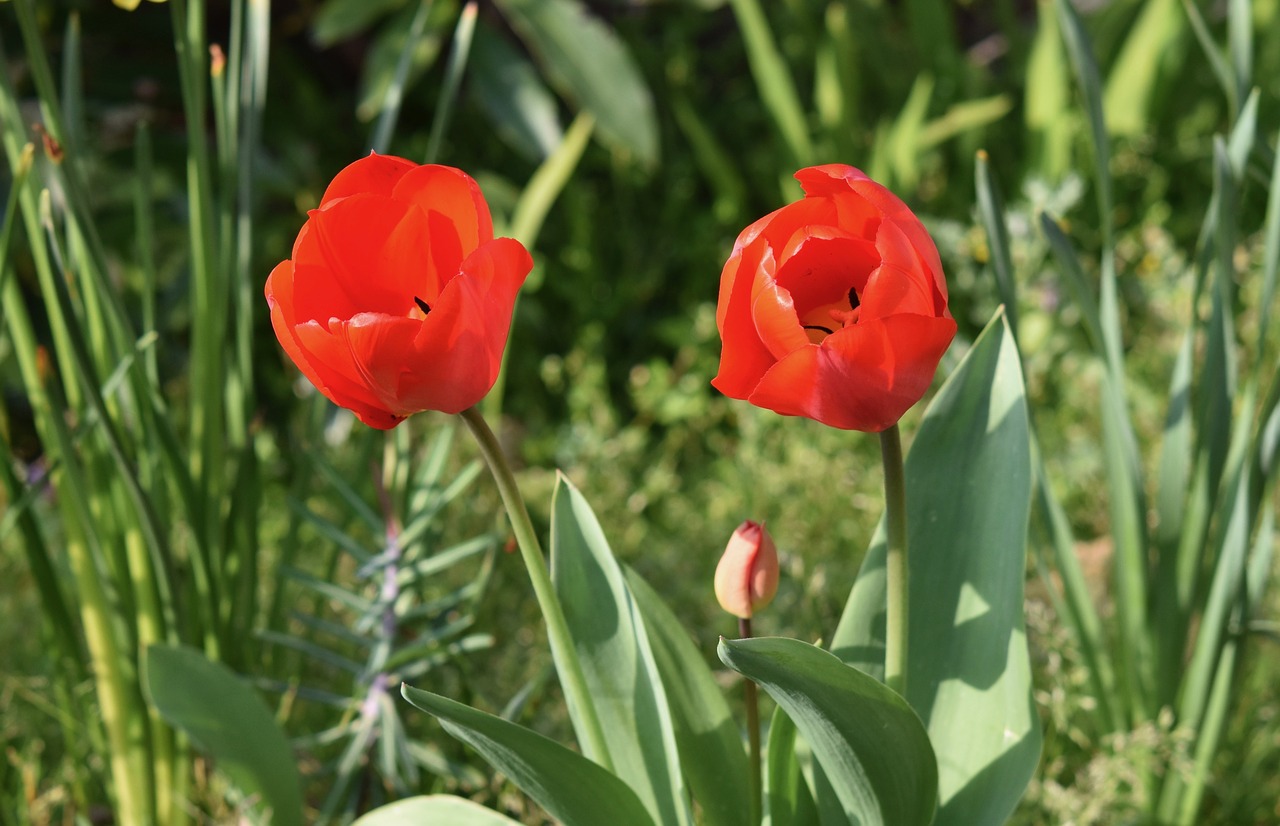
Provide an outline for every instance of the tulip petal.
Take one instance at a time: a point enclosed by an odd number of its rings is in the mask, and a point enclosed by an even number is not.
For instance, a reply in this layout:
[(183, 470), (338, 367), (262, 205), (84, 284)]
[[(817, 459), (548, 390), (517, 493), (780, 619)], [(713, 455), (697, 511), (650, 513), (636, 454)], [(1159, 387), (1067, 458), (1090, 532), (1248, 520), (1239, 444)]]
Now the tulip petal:
[(753, 295), (751, 317), (760, 340), (774, 359), (781, 359), (796, 349), (810, 345), (810, 340), (801, 324), (791, 294), (773, 279), (761, 276), (756, 279), (753, 285)]
[[(393, 194), (396, 200), (417, 205), (428, 215), (434, 229), (438, 224), (447, 224), (452, 227), (461, 244), (457, 264), (483, 243), (493, 239), (493, 227), (489, 209), (478, 184), (469, 175), (455, 168), (439, 165), (424, 165), (411, 170), (398, 183)], [(451, 274), (457, 272), (457, 265), (448, 266), (442, 261), (440, 270)]]
[(352, 364), (368, 391), (377, 400), (377, 405), (398, 417), (403, 418), (420, 409), (406, 404), (400, 396), (400, 386), (403, 376), (411, 371), (416, 357), (415, 340), (425, 324), (425, 320), (374, 313), (360, 313), (348, 321), (333, 320), (329, 326), (334, 336), (344, 341), (349, 349)]
[(717, 316), (717, 324), (723, 341), (718, 374), (710, 383), (730, 398), (746, 399), (760, 378), (776, 360), (762, 341), (753, 318), (754, 286), (757, 279), (771, 276), (773, 271), (772, 253), (766, 240), (759, 237), (755, 242), (733, 253), (725, 266), (721, 279)]
[(877, 246), (868, 240), (854, 237), (835, 227), (804, 227), (786, 244), (775, 280), (791, 294), (799, 316), (803, 317), (811, 308), (846, 300), (850, 289), (855, 289), (860, 296), (865, 292), (870, 274), (881, 262)]
[(955, 333), (955, 320), (916, 315), (898, 315), (850, 326), (826, 338), (821, 346), (805, 347), (788, 355), (767, 371), (747, 400), (751, 403), (787, 415), (804, 416), (837, 428), (879, 432), (894, 424), (928, 389), (939, 361)]
[(463, 262), (460, 274), (446, 285), (435, 308), (423, 322), (413, 346), (413, 356), (408, 368), (401, 376), (396, 392), (402, 404), (411, 409), (432, 409), (454, 414), (477, 403), (491, 388), (498, 374), (508, 336), (516, 295), (532, 267), (532, 259), (520, 243), (510, 238), (499, 238), (484, 244)]
[(286, 353), (302, 373), (324, 396), (340, 406), (358, 409), (357, 415), (364, 421), (378, 417), (369, 394), (358, 377), (357, 370), (342, 370), (343, 360), (336, 365), (324, 360), (325, 351), (335, 343), (322, 326), (314, 321), (300, 326), (319, 351), (319, 357), (315, 357), (299, 335), (300, 328), (295, 321), (293, 302), (293, 275), (291, 261), (284, 261), (275, 268), (268, 278), (265, 292), (270, 310), (273, 329)]
[(326, 189), (321, 199), (320, 208), (324, 207), (334, 200), (356, 194), (372, 194), (390, 197), (398, 181), (408, 172), (419, 165), (405, 159), (394, 156), (372, 153), (347, 166), (337, 174)]
[(891, 222), (904, 234), (919, 257), (924, 262), (945, 304), (948, 296), (943, 267), (936, 247), (926, 228), (908, 207), (890, 191), (867, 179), (853, 181), (851, 185), (856, 193), (877, 207), (883, 214), (886, 221)]
[(378, 429), (391, 429), (403, 419), (384, 407), (366, 383), (363, 370), (355, 361), (353, 350), (344, 328), (345, 322), (335, 318), (327, 326), (313, 320), (297, 325), (294, 330), (311, 368), (324, 382), (318, 382), (304, 367), (302, 361), (297, 364), (324, 395), (336, 404), (349, 409), (364, 423)]
[(841, 164), (830, 164), (807, 168), (795, 174), (808, 198), (831, 196), (843, 207), (839, 225), (856, 234), (871, 235), (856, 228), (855, 213), (861, 216), (862, 210), (852, 208), (853, 203), (839, 196), (854, 193), (875, 209), (885, 219), (897, 225), (925, 263), (945, 301), (947, 292), (942, 265), (935, 245), (922, 223), (898, 197), (854, 167)]
[(425, 215), (420, 210), (380, 196), (354, 195), (336, 201), (327, 208), (313, 211), (294, 248), (295, 297), (298, 321), (315, 320), (326, 323), (329, 317), (351, 318), (364, 311), (404, 317), (411, 313), (416, 295), (430, 303), (438, 293), (439, 275), (435, 266), (435, 249), (426, 239), (435, 240), (438, 234), (429, 232)]

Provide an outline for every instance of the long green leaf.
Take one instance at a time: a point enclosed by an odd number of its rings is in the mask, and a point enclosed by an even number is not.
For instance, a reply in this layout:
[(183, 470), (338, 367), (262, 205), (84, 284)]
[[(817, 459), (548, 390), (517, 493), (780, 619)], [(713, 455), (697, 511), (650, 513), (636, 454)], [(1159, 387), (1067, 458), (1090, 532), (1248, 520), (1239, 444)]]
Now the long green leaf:
[(765, 778), (765, 806), (770, 826), (806, 826), (819, 819), (813, 798), (801, 769), (796, 750), (797, 732), (795, 724), (780, 706), (775, 708), (768, 732)]
[[(1022, 614), (1024, 565), (1031, 492), (1030, 442), (1020, 361), (1005, 318), (997, 314), (929, 406), (906, 462), (910, 602), (908, 698), (926, 723), (939, 761), (939, 826), (1001, 824), (1014, 809), (1034, 771), (1042, 738), (1031, 694), (1031, 675)], [(882, 671), (884, 642), (884, 536), (881, 528), (860, 572), (831, 648), (841, 659), (876, 675)]]
[(436, 716), (451, 735), (475, 748), (493, 767), (506, 775), (555, 819), (567, 826), (653, 826), (654, 822), (635, 793), (626, 783), (588, 759), (541, 735), (515, 724), (440, 696), (404, 685), (401, 694), (413, 705)]
[(612, 147), (631, 153), (643, 166), (652, 167), (659, 158), (658, 130), (651, 93), (625, 45), (609, 27), (591, 15), (579, 0), (496, 0), (496, 4), (541, 65), (552, 83), (563, 94), (595, 117), (602, 138)]
[(1115, 135), (1138, 136), (1148, 128), (1148, 120), (1154, 100), (1160, 90), (1158, 80), (1176, 66), (1182, 55), (1187, 22), (1179, 7), (1179, 0), (1146, 0), (1107, 76), (1104, 95), (1104, 109), (1108, 125)]
[(748, 774), (748, 764), (741, 735), (720, 687), (686, 631), (655, 590), (634, 570), (626, 568), (626, 581), (644, 620), (655, 661), (666, 692), (682, 768), (694, 799), (701, 806), (702, 822), (710, 826), (747, 826), (750, 822), (750, 797), (745, 787)]
[(761, 97), (784, 141), (796, 166), (804, 166), (813, 162), (814, 153), (809, 134), (806, 117), (790, 73), (776, 43), (768, 21), (758, 0), (730, 0), (746, 46), (750, 67)]
[(196, 746), (210, 755), (217, 766), (247, 798), (258, 798), (257, 808), (269, 814), (271, 823), (286, 826), (303, 823), (303, 801), (294, 756), (285, 735), (262, 700), (225, 666), (211, 661), (194, 649), (175, 646), (151, 646), (146, 650), (144, 683), (149, 702), (170, 724), (186, 733)]
[(599, 524), (582, 494), (561, 474), (553, 497), (551, 524), (551, 575), (602, 726), (608, 734), (609, 753), (615, 772), (633, 788), (657, 822), (669, 826), (690, 823), (671, 714), (643, 619)]
[(1017, 295), (1003, 200), (999, 187), (990, 169), (989, 157), (986, 151), (978, 151), (975, 164), (975, 179), (979, 213), (987, 238), (990, 258), (1000, 299), (1004, 305), (1010, 328), (1016, 340), (1018, 333), (1017, 306)]
[(498, 134), (508, 145), (527, 156), (541, 160), (547, 158), (559, 144), (564, 135), (557, 109), (556, 99), (546, 87), (529, 61), (482, 20), (477, 27), (472, 48), (470, 93), (492, 121)]
[(806, 738), (847, 813), (863, 826), (926, 826), (932, 821), (938, 795), (938, 770), (928, 736), (918, 716), (905, 701), (879, 681), (812, 645), (787, 638), (759, 638), (730, 641), (722, 639), (718, 652), (725, 664), (760, 684), (789, 715)]

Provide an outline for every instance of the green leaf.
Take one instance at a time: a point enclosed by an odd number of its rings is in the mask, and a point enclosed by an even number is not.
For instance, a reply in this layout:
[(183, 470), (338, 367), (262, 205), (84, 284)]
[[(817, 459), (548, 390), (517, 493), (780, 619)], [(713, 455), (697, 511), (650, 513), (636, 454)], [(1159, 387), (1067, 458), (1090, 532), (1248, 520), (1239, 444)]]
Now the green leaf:
[(1158, 82), (1185, 59), (1184, 41), (1187, 31), (1187, 18), (1181, 11), (1179, 0), (1147, 0), (1130, 29), (1106, 80), (1103, 102), (1107, 123), (1114, 135), (1137, 136), (1146, 131), (1154, 97), (1163, 91)]
[(530, 158), (545, 159), (554, 151), (563, 137), (563, 129), (557, 111), (557, 101), (543, 83), (532, 64), (489, 26), (481, 23), (476, 30), (472, 48), (470, 90), (475, 99), (494, 124), (497, 134), (513, 148)]
[(995, 275), (998, 294), (1005, 308), (1011, 330), (1016, 340), (1018, 333), (1017, 310), (1017, 293), (1003, 199), (998, 185), (990, 168), (989, 157), (986, 151), (979, 151), (976, 156), (975, 179), (979, 214), (986, 233), (991, 264)]
[(749, 765), (739, 727), (711, 670), (676, 617), (649, 584), (632, 569), (626, 568), (626, 581), (643, 617), (654, 657), (667, 697), (683, 772), (702, 814), (700, 822), (710, 826), (748, 826), (750, 822), (750, 798), (747, 787)]
[(406, 798), (377, 808), (356, 820), (353, 826), (435, 826), (512, 826), (518, 822), (465, 798), (443, 794)]
[(848, 813), (862, 826), (926, 826), (932, 821), (938, 794), (938, 770), (926, 730), (908, 703), (877, 680), (811, 644), (784, 638), (759, 638), (720, 642), (719, 653), (725, 664), (760, 684), (786, 712), (809, 743), (827, 778)]
[[(910, 583), (908, 698), (926, 724), (940, 765), (938, 826), (1002, 824), (1014, 809), (1034, 771), (1042, 740), (1031, 692), (1031, 675), (1022, 614), (1026, 537), (1031, 495), (1030, 439), (1019, 358), (1005, 318), (997, 314), (931, 403), (906, 459), (906, 481)], [(860, 573), (831, 646), (839, 658), (877, 676), (884, 670), (884, 535), (881, 527)]]
[(747, 52), (749, 64), (761, 98), (790, 152), (792, 162), (799, 167), (813, 163), (814, 153), (807, 124), (807, 119), (790, 72), (779, 50), (768, 21), (758, 0), (730, 0)]
[(413, 705), (436, 716), (451, 735), (476, 749), (493, 767), (506, 775), (556, 820), (567, 826), (653, 826), (653, 821), (635, 793), (620, 779), (581, 755), (543, 736), (518, 725), (440, 696), (404, 685), (401, 694)]
[(325, 48), (365, 31), (380, 18), (406, 5), (409, 0), (327, 0), (314, 14), (312, 26), (312, 36), (318, 46)]
[(817, 821), (818, 817), (812, 795), (804, 777), (796, 751), (797, 733), (795, 724), (780, 706), (775, 708), (768, 731), (764, 777), (765, 808), (770, 826), (806, 826)]
[[(367, 122), (379, 117), (389, 118), (388, 112), (397, 111), (405, 90), (412, 86), (438, 59), (443, 45), (443, 35), (457, 10), (451, 3), (433, 2), (423, 18), (423, 0), (407, 4), (380, 28), (368, 52), (362, 74), (356, 114), (361, 121)], [(390, 140), (390, 129), (382, 129), (385, 134), (378, 137)], [(416, 27), (418, 36), (413, 36)]]
[(596, 118), (602, 139), (614, 148), (630, 152), (643, 166), (650, 167), (657, 162), (659, 153), (658, 132), (651, 93), (625, 45), (609, 27), (589, 14), (584, 5), (576, 0), (497, 0), (496, 4), (542, 67), (553, 85), (565, 96)]
[(690, 822), (671, 714), (644, 622), (600, 526), (584, 497), (560, 474), (553, 497), (551, 520), (551, 575), (603, 729), (608, 733), (609, 755), (616, 773), (634, 789), (657, 823), (673, 826)]
[(257, 807), (277, 826), (303, 824), (303, 800), (292, 748), (268, 708), (252, 689), (222, 664), (210, 661), (199, 651), (185, 647), (154, 645), (147, 648), (144, 664), (144, 685), (150, 705), (174, 727), (184, 732), (198, 749), (206, 753), (246, 798), (259, 800)]

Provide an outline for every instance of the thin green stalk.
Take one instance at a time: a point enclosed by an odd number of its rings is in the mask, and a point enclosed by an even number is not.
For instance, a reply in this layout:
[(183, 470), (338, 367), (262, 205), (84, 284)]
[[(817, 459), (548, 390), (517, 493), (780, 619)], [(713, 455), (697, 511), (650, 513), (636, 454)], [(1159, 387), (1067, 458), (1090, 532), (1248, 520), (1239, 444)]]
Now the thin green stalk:
[[(535, 244), (545, 217), (578, 165), (594, 130), (595, 120), (589, 113), (583, 112), (577, 115), (565, 133), (560, 145), (538, 168), (530, 178), (515, 206), (507, 233), (531, 250)], [(506, 347), (503, 352), (502, 361), (498, 377), (483, 403), (486, 415), (495, 422), (501, 414), (511, 347)], [(519, 294), (513, 313), (513, 320), (519, 307)], [(536, 272), (529, 277), (531, 281), (539, 276)]]
[[(761, 823), (763, 808), (763, 791), (759, 713), (758, 688), (756, 682), (748, 678), (744, 683), (744, 701), (746, 709), (750, 765), (749, 781), (750, 788), (751, 824)], [(750, 618), (739, 618), (739, 638), (748, 639), (753, 636)]]
[(464, 74), (474, 35), (478, 7), (476, 1), (472, 0), (463, 8), (455, 29), (453, 48), (449, 59), (439, 100), (432, 124), (426, 154), (426, 161), (431, 164), (437, 161), (443, 137), (453, 110), (459, 88)]
[(412, 65), (413, 46), (421, 39), (432, 4), (432, 0), (421, 0), (411, 22), (405, 45), (399, 57), (394, 75), (382, 102), (379, 115), (370, 144), (372, 151), (380, 154), (386, 152), (398, 118), (409, 71)]
[(908, 561), (905, 504), (905, 474), (899, 427), (895, 424), (880, 434), (885, 486), (885, 518), (887, 534), (886, 576), (887, 580), (886, 621), (885, 684), (900, 695), (906, 697), (907, 681), (909, 610), (909, 565)]
[(184, 110), (188, 126), (187, 176), (192, 276), (192, 328), (190, 448), (189, 459), (200, 499), (195, 528), (203, 541), (197, 545), (203, 558), (195, 563), (197, 599), (207, 624), (202, 630), (205, 653), (220, 660), (221, 642), (216, 622), (222, 573), (222, 549), (219, 513), (221, 505), (221, 466), (225, 457), (223, 440), (224, 344), (223, 337), (226, 296), (219, 281), (212, 166), (206, 134), (206, 84), (209, 79), (207, 45), (204, 32), (204, 0), (174, 0), (170, 4)]
[(547, 627), (552, 653), (571, 714), (585, 741), (581, 744), (585, 754), (604, 768), (613, 770), (605, 737), (561, 606), (552, 584), (542, 549), (514, 476), (499, 442), (477, 407), (471, 407), (461, 413), (461, 417), (473, 434), (498, 488)]

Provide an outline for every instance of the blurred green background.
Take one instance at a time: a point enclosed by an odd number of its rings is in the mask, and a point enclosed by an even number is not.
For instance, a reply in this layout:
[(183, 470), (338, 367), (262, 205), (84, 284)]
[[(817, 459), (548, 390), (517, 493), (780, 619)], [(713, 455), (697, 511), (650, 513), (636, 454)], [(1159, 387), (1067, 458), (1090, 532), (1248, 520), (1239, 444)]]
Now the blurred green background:
[[(721, 397), (708, 384), (718, 364), (715, 301), (720, 269), (742, 227), (800, 194), (790, 174), (809, 163), (849, 162), (896, 191), (928, 225), (942, 253), (961, 343), (976, 335), (1000, 302), (986, 237), (975, 211), (975, 153), (984, 149), (1005, 194), (1027, 385), (1044, 455), (1104, 617), (1110, 616), (1108, 515), (1098, 420), (1099, 370), (1037, 223), (1040, 211), (1054, 214), (1091, 261), (1105, 243), (1100, 226), (1113, 220), (1133, 418), (1149, 473), (1156, 466), (1168, 384), (1191, 299), (1188, 275), (1213, 181), (1213, 137), (1230, 129), (1256, 85), (1258, 149), (1234, 210), (1240, 271), (1256, 270), (1280, 98), (1280, 0), (1255, 0), (1248, 43), (1233, 42), (1223, 4), (1170, 0), (1107, 0), (1077, 4), (1096, 54), (1109, 135), (1114, 213), (1101, 217), (1092, 192), (1093, 148), (1057, 18), (1048, 2), (909, 0), (591, 0), (492, 0), (480, 3), (469, 62), (435, 157), (478, 178), (499, 224), (532, 233), (536, 269), (518, 304), (501, 407), (503, 441), (515, 452), (535, 519), (543, 519), (558, 467), (590, 497), (617, 554), (660, 588), (707, 653), (732, 626), (711, 597), (711, 575), (724, 543), (742, 518), (766, 520), (783, 553), (783, 585), (757, 630), (818, 641), (832, 630), (882, 507), (875, 439), (773, 415)], [(308, 393), (274, 341), (260, 287), (335, 172), (374, 147), (421, 162), (430, 150), (462, 4), (448, 0), (272, 1), (265, 105), (252, 151), (249, 315), (232, 319), (253, 341), (250, 442), (258, 488), (256, 602), (236, 668), (260, 679), (301, 748), (315, 806), (332, 771), (355, 781), (334, 811), (347, 813), (406, 790), (453, 789), (532, 820), (526, 802), (427, 721), (405, 718), (412, 736), (435, 744), (421, 777), (380, 769), (372, 756), (344, 776), (333, 740), (312, 737), (350, 724), (349, 717), (296, 689), (303, 684), (346, 693), (350, 679), (313, 651), (271, 645), (271, 633), (306, 636), (280, 606), (308, 594), (310, 616), (343, 623), (342, 604), (280, 572), (281, 561), (357, 592), (369, 584), (333, 547), (347, 537), (374, 548), (379, 540), (350, 502), (377, 503), (369, 462), (383, 456), (382, 442)], [(170, 4), (143, 3), (130, 13), (103, 1), (33, 3), (41, 43), (57, 72), (77, 59), (82, 90), (68, 117), (111, 279), (131, 317), (142, 319), (146, 283), (137, 247), (137, 135), (145, 122), (154, 155), (146, 206), (153, 215), (155, 382), (183, 428), (195, 342), (186, 164), (191, 126), (176, 65)], [(94, 704), (88, 677), (71, 678), (35, 627), (43, 609), (12, 522), (0, 537), (0, 742), (0, 822), (68, 823), (106, 803), (104, 751), (78, 719)], [(1190, 763), (1186, 736), (1164, 718), (1118, 733), (1097, 724), (1080, 654), (1033, 572), (1026, 606), (1047, 743), (1037, 778), (1014, 823), (1144, 823), (1147, 766)], [(422, 597), (478, 585), (454, 610), (491, 639), (441, 654), (433, 689), (565, 735), (557, 694), (543, 690), (549, 660), (526, 578), (515, 557), (486, 547), (482, 570), (450, 571)], [(1273, 638), (1247, 648), (1237, 701), (1214, 764), (1199, 823), (1280, 824), (1280, 692)], [(1, 433), (30, 485), (48, 468), (30, 396), (7, 338), (0, 349)], [(447, 517), (429, 529), (436, 548), (494, 530), (495, 497), (484, 480), (448, 501)], [(12, 2), (0, 4), (4, 64), (27, 126), (40, 119), (29, 44), (21, 39)], [(15, 235), (6, 266), (34, 316), (43, 302), (27, 241)], [(529, 183), (550, 156), (568, 177), (530, 232)], [(395, 446), (415, 469), (445, 423), (421, 415)], [(207, 38), (228, 50), (227, 36), (249, 4), (208, 3)], [(1237, 324), (1243, 342), (1257, 334), (1259, 278), (1240, 279)], [(206, 823), (229, 817), (218, 781), (196, 774)], [(22, 501), (58, 543), (57, 511), (49, 496)], [(446, 458), (452, 474), (474, 457), (462, 439)], [(582, 137), (583, 112), (595, 122), (579, 160), (565, 145)], [(397, 119), (388, 120), (392, 92), (403, 84)], [(920, 410), (903, 420), (908, 441)]]

